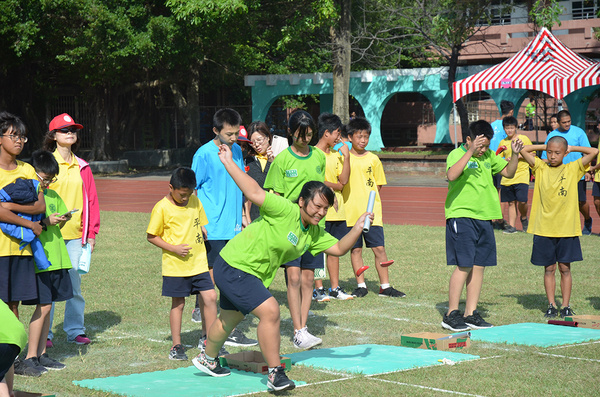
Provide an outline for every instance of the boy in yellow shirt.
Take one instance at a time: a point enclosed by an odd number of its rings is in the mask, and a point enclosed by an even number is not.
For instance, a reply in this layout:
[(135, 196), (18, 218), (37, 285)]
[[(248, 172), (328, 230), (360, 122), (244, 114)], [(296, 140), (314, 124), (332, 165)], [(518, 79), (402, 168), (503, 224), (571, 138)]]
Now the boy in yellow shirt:
[(208, 222), (201, 201), (193, 194), (196, 183), (195, 173), (190, 168), (180, 167), (172, 174), (169, 187), (170, 191), (168, 195), (156, 204), (152, 211), (149, 225), (147, 229), (147, 240), (162, 249), (162, 270), (163, 280), (162, 295), (172, 297), (172, 305), (170, 313), (170, 323), (173, 345), (169, 354), (169, 360), (188, 360), (180, 337), (182, 316), (186, 297), (192, 294), (200, 294), (204, 303), (202, 323), (203, 333), (205, 335), (217, 317), (216, 294), (212, 280), (209, 273), (205, 246), (205, 226)]
[[(529, 172), (529, 165), (520, 155), (516, 173), (513, 178), (502, 177), (501, 184), (501, 202), (508, 202), (508, 226), (504, 229), (504, 233), (509, 234), (517, 233), (516, 224), (517, 216), (519, 213), (523, 231), (527, 232), (528, 223), (527, 214), (528, 210)], [(503, 146), (507, 148), (499, 154), (508, 162), (512, 156), (511, 141), (519, 138), (523, 143), (523, 145), (531, 145), (532, 143), (528, 137), (517, 133), (518, 120), (514, 117), (510, 116), (503, 119), (503, 127), (508, 137), (500, 141), (499, 147)]]
[[(549, 318), (556, 317), (559, 312), (555, 300), (555, 274), (557, 263), (561, 276), (562, 308), (559, 313), (561, 317), (569, 316), (574, 314), (570, 307), (570, 298), (572, 286), (571, 262), (583, 260), (579, 238), (582, 234), (578, 198), (578, 183), (586, 171), (585, 167), (591, 162), (598, 153), (598, 149), (588, 147), (576, 146), (569, 147), (565, 138), (557, 135), (548, 140), (547, 145), (537, 145), (525, 146), (521, 152), (522, 156), (531, 167), (536, 179), (528, 232), (534, 235), (531, 260), (532, 264), (545, 267), (544, 285), (549, 304), (545, 317)], [(563, 165), (563, 158), (570, 152), (581, 152), (585, 156)], [(546, 150), (548, 164), (531, 153), (537, 150)]]

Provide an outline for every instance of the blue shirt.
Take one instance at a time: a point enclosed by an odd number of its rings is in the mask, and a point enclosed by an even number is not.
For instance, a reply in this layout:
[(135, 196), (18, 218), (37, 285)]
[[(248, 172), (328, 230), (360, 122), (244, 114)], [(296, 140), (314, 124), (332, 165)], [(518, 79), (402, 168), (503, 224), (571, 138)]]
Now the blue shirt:
[[(548, 134), (547, 138), (545, 142), (547, 144), (549, 139), (555, 136), (561, 136), (566, 139), (569, 146), (574, 146), (591, 147), (587, 136), (585, 132), (580, 128), (576, 126), (571, 125), (568, 131), (562, 132), (557, 129)], [(582, 152), (569, 152), (563, 159), (563, 164), (567, 164), (571, 162), (575, 161), (584, 156)], [(542, 159), (547, 159), (547, 155), (546, 151), (542, 151)]]
[[(340, 147), (341, 149), (343, 143), (341, 142), (337, 144), (332, 148), (337, 151), (341, 154), (343, 153), (340, 151)], [(344, 142), (349, 148), (350, 151), (352, 148), (352, 143), (348, 141), (346, 142)]]
[(500, 141), (506, 138), (508, 136), (507, 135), (503, 127), (503, 121), (504, 120), (500, 119), (491, 123), (491, 125), (494, 131), (494, 135), (492, 139), (490, 140), (490, 144), (489, 148), (493, 151), (496, 152), (498, 148)]
[[(197, 194), (203, 206), (209, 223), (205, 227), (207, 231), (207, 240), (230, 240), (242, 230), (242, 210), (243, 200), (242, 193), (221, 162), (218, 156), (218, 148), (214, 141), (210, 141), (199, 148), (193, 157), (191, 169), (195, 172), (197, 183)], [(237, 164), (240, 169), (244, 170), (242, 152), (239, 144), (234, 144), (231, 148), (233, 161)]]

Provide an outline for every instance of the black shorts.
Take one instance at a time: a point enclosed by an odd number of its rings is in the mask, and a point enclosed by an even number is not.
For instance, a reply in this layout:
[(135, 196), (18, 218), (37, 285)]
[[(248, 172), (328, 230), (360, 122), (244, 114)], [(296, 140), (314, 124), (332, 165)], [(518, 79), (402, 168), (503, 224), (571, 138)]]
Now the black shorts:
[(515, 185), (503, 186), (501, 188), (501, 202), (510, 202), (515, 201), (527, 203), (528, 199), (529, 185), (527, 184), (513, 184)]
[[(380, 247), (384, 247), (385, 245), (384, 231), (382, 226), (371, 226), (368, 233), (362, 232), (352, 248), (352, 249), (359, 248), (363, 248), (363, 238), (366, 248)], [(349, 232), (352, 228), (348, 226), (347, 231)]]
[(592, 196), (595, 197), (600, 197), (600, 182), (595, 182), (593, 183)]
[(8, 256), (4, 257), (0, 257), (0, 299), (5, 302), (10, 302), (27, 301), (37, 299), (37, 287), (34, 261), (32, 256)]
[(213, 268), (215, 262), (219, 256), (220, 252), (230, 240), (205, 240), (205, 245), (207, 256), (208, 267)]
[(68, 269), (60, 269), (58, 270), (36, 273), (38, 298), (33, 300), (23, 301), (23, 305), (51, 304), (53, 302), (59, 302), (68, 300), (73, 297), (73, 289)]
[(584, 180), (580, 180), (578, 183), (578, 196), (579, 202), (586, 202), (587, 200), (586, 192), (587, 186), (587, 182)]
[(569, 263), (583, 260), (579, 237), (563, 237), (559, 238), (555, 237), (547, 237), (534, 235), (533, 242), (533, 246), (531, 259), (531, 263), (537, 266), (550, 266), (558, 262), (563, 263)]
[(215, 282), (220, 291), (220, 306), (222, 310), (227, 310), (238, 311), (246, 315), (250, 313), (268, 299), (272, 297), (272, 295), (260, 279), (255, 276), (233, 267), (226, 262), (219, 256), (213, 271)]
[(197, 294), (201, 291), (215, 289), (209, 272), (205, 272), (197, 275), (186, 277), (177, 277), (163, 276), (162, 296), (173, 297), (186, 297), (192, 294)]
[(349, 230), (347, 227), (346, 221), (326, 221), (325, 231), (327, 232), (339, 240), (343, 238), (348, 232)]
[(496, 245), (492, 222), (488, 220), (480, 220), (469, 218), (451, 218), (446, 220), (446, 249), (447, 265), (463, 267), (484, 266), (496, 266), (497, 262), (496, 257)]
[(501, 184), (502, 176), (500, 173), (496, 173), (498, 174), (493, 175), (493, 183), (494, 187), (498, 190), (501, 188)]
[(307, 250), (302, 256), (298, 258), (288, 262), (283, 265), (286, 267), (299, 267), (303, 269), (320, 269), (324, 268), (325, 258), (324, 254), (322, 252), (314, 256)]
[(13, 344), (1, 343), (0, 346), (0, 382), (3, 380), (6, 374), (13, 364), (16, 358), (20, 352), (19, 346)]

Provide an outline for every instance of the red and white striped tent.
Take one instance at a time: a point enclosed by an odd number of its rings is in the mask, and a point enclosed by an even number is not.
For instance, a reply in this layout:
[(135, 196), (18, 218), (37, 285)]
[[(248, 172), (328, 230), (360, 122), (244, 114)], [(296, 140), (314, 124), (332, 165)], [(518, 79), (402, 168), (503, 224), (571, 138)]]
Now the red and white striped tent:
[(538, 35), (522, 50), (504, 62), (464, 79), (453, 83), (453, 102), (464, 96), (474, 92), (491, 89), (511, 88), (540, 91), (559, 99), (581, 88), (591, 85), (599, 84), (597, 63), (576, 53), (568, 48), (555, 37), (546, 28), (542, 28)]

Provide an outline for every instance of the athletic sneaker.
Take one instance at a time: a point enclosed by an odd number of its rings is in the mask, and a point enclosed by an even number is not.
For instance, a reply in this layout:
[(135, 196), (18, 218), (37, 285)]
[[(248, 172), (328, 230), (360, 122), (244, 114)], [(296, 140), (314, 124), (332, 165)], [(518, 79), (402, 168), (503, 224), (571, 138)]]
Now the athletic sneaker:
[(584, 226), (582, 230), (582, 235), (591, 235), (592, 231), (592, 228), (593, 220), (591, 217), (586, 220), (584, 220)]
[(191, 321), (197, 323), (202, 323), (201, 314), (200, 308), (197, 307), (193, 309), (192, 314)]
[(379, 296), (384, 297), (397, 297), (402, 298), (406, 296), (406, 294), (402, 292), (397, 290), (390, 286), (389, 288), (383, 289), (380, 286), (379, 295)]
[(53, 343), (51, 339), (47, 339), (46, 344), (46, 348), (53, 348)]
[(296, 331), (294, 337), (293, 342), (295, 347), (299, 349), (309, 349), (317, 345), (322, 343), (321, 339), (312, 335), (308, 332), (307, 327), (305, 327)]
[(272, 391), (276, 391), (291, 390), (295, 388), (295, 383), (286, 376), (284, 368), (280, 365), (268, 374), (267, 382), (268, 390)]
[[(206, 335), (200, 338), (198, 345), (198, 349), (203, 353), (205, 352), (206, 342)], [(222, 356), (230, 354), (225, 348), (223, 345), (219, 351), (218, 356)]]
[(575, 314), (570, 307), (571, 306), (566, 306), (560, 310), (560, 317), (563, 318), (567, 316), (571, 316), (575, 315)]
[(358, 287), (352, 292), (352, 296), (360, 298), (366, 296), (368, 293), (368, 289), (364, 287)]
[(464, 318), (464, 323), (471, 329), (482, 329), (491, 328), (494, 326), (493, 325), (485, 321), (480, 315), (477, 310), (474, 310), (472, 314), (473, 315), (468, 316)]
[(329, 294), (331, 298), (339, 300), (348, 300), (353, 299), (353, 296), (346, 293), (345, 292), (339, 285), (337, 288), (333, 289), (329, 288)]
[[(43, 374), (47, 373), (49, 371), (45, 367), (40, 364), (37, 357), (34, 357), (22, 360), (22, 364), (40, 372), (40, 375)], [(40, 376), (38, 375), (26, 375), (29, 376)], [(15, 374), (16, 372), (16, 363), (15, 365)]]
[(327, 294), (324, 288), (320, 288), (318, 289), (314, 289), (313, 291), (313, 295), (312, 299), (319, 302), (329, 302), (330, 298)]
[(77, 344), (78, 345), (87, 345), (91, 343), (91, 341), (85, 334), (81, 334), (81, 335), (76, 336), (76, 338), (72, 340), (68, 340), (68, 342)]
[(551, 304), (550, 303), (547, 310), (545, 313), (544, 317), (549, 318), (555, 318), (558, 314), (559, 313), (558, 309)]
[(47, 369), (52, 370), (61, 370), (66, 368), (66, 365), (56, 360), (49, 357), (47, 353), (43, 353), (40, 357), (37, 358), (40, 365), (41, 365)]
[(515, 227), (508, 225), (503, 231), (504, 234), (512, 234), (517, 233), (517, 229)]
[(222, 377), (230, 375), (230, 370), (226, 368), (221, 367), (219, 358), (212, 360), (208, 360), (202, 351), (198, 356), (193, 359), (192, 361), (195, 367), (201, 371), (214, 377)]
[(258, 340), (251, 339), (245, 336), (239, 329), (235, 328), (232, 332), (227, 339), (224, 344), (228, 346), (241, 347), (245, 347), (254, 346), (258, 344)]
[(30, 360), (32, 359), (25, 360), (21, 360), (18, 356), (14, 363), (14, 373), (18, 375), (24, 376), (35, 377), (40, 377), (43, 373), (48, 372), (43, 366), (38, 366)]
[(189, 359), (185, 353), (184, 347), (180, 344), (176, 344), (178, 345), (173, 346), (170, 351), (169, 354), (169, 359), (172, 360), (176, 360), (185, 361)]
[(521, 219), (522, 228), (523, 232), (527, 232), (528, 226), (528, 218), (521, 218), (520, 221)]
[(454, 310), (448, 315), (444, 313), (443, 320), (441, 326), (446, 329), (456, 332), (460, 332), (470, 330), (469, 326), (465, 323), (463, 315), (461, 314), (459, 310)]

